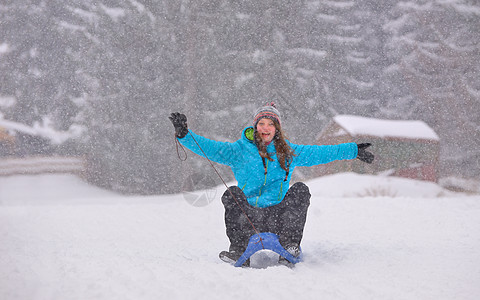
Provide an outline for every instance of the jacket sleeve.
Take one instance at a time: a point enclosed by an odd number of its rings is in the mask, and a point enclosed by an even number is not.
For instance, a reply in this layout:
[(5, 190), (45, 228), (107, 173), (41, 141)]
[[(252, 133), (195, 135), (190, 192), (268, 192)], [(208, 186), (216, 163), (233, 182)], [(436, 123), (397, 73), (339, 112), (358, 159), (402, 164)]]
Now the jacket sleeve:
[[(238, 143), (221, 142), (212, 140), (196, 134), (190, 130), (184, 138), (178, 139), (180, 143), (193, 152), (205, 158), (204, 152), (210, 160), (214, 161), (218, 163), (227, 165), (232, 166), (239, 158), (239, 148)], [(200, 146), (202, 150), (198, 147)]]
[(312, 166), (320, 164), (325, 164), (336, 160), (340, 160), (353, 159), (357, 157), (358, 151), (358, 147), (356, 143), (344, 143), (337, 145), (291, 145), (294, 150), (296, 155), (294, 158), (295, 164), (298, 166)]

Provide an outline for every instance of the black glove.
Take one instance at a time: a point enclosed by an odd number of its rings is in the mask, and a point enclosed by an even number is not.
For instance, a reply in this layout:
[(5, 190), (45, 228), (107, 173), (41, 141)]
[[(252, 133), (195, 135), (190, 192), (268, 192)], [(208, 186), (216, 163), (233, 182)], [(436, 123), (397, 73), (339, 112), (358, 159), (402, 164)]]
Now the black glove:
[(357, 144), (358, 149), (358, 153), (357, 158), (362, 161), (370, 164), (371, 163), (372, 163), (374, 159), (374, 155), (370, 152), (365, 150), (367, 148), (371, 146), (371, 143), (359, 143), (361, 144)]
[(185, 115), (177, 112), (176, 113), (172, 113), (170, 117), (169, 118), (173, 124), (175, 128), (175, 134), (177, 138), (182, 138), (186, 136), (188, 132), (187, 119)]

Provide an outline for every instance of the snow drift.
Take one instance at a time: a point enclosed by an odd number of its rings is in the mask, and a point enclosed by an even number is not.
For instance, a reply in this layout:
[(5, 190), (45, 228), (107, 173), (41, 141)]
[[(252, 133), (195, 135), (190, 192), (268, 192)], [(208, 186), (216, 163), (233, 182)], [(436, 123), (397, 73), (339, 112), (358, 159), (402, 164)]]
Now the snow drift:
[(303, 241), (304, 261), (292, 269), (281, 266), (268, 266), (277, 258), (271, 253), (260, 253), (251, 261), (256, 268), (235, 268), (219, 260), (218, 253), (228, 247), (223, 221), (223, 208), (219, 200), (223, 187), (208, 191), (214, 200), (209, 205), (198, 207), (190, 205), (181, 194), (143, 197), (126, 197), (90, 186), (73, 175), (0, 176), (0, 299), (253, 299), (479, 299), (480, 292), (480, 197), (451, 193), (434, 184), (397, 178), (339, 174), (306, 182), (311, 190), (312, 198)]

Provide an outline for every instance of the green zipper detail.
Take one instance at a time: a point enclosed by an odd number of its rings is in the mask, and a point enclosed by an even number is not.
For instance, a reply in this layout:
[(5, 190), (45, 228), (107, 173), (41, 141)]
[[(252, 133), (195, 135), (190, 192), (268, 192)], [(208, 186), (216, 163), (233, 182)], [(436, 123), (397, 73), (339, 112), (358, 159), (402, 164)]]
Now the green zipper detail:
[(283, 182), (281, 182), (280, 190), (278, 198), (279, 202), (281, 202), (281, 198), (283, 191)]
[[(267, 172), (265, 172), (265, 178), (263, 186), (260, 188), (259, 195), (258, 195), (256, 200), (255, 207), (258, 207), (258, 202), (259, 198), (262, 194), (262, 188), (265, 187), (267, 179)], [(268, 162), (269, 162), (267, 159), (266, 164), (266, 170), (268, 170)]]
[(245, 183), (241, 190), (244, 191), (245, 188), (247, 183)]

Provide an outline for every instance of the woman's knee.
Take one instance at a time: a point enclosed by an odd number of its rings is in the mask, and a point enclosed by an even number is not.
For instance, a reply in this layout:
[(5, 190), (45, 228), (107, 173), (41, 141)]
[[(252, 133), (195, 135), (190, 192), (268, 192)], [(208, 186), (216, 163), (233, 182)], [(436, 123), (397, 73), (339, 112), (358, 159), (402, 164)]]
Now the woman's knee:
[(291, 189), (298, 190), (299, 192), (306, 193), (310, 194), (308, 186), (305, 183), (301, 182), (297, 182), (291, 186)]
[(238, 201), (240, 201), (241, 196), (245, 197), (242, 190), (237, 186), (230, 186), (224, 193), (222, 196), (222, 202), (224, 205), (225, 206), (229, 206), (235, 203), (235, 199)]
[(295, 182), (297, 183), (293, 184), (291, 188), (293, 192), (306, 196), (308, 196), (309, 199), (311, 195), (309, 189), (309, 188), (305, 183), (301, 182)]
[(293, 202), (299, 205), (304, 206), (309, 206), (310, 202), (310, 199), (311, 195), (308, 187), (305, 183), (301, 182), (297, 182), (291, 186), (289, 190), (290, 197), (292, 198)]

